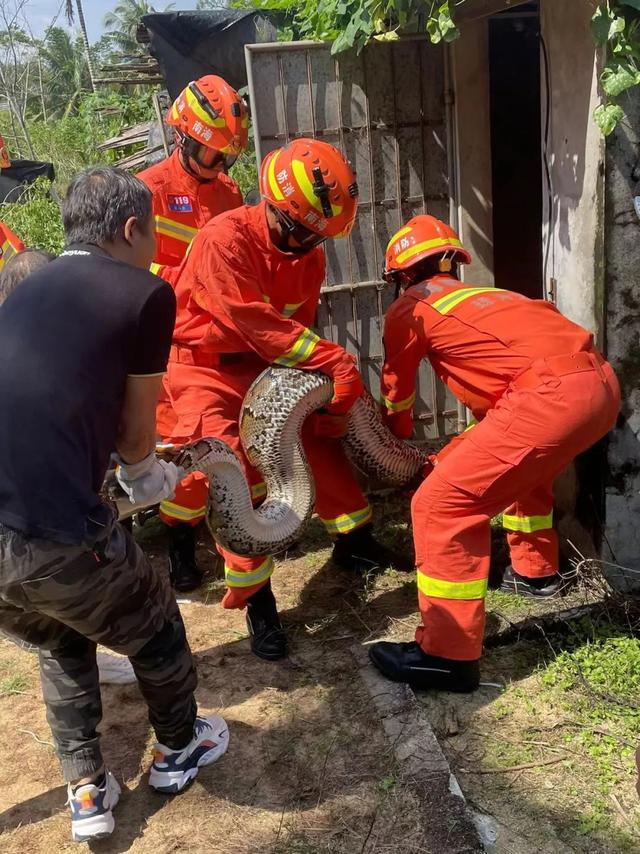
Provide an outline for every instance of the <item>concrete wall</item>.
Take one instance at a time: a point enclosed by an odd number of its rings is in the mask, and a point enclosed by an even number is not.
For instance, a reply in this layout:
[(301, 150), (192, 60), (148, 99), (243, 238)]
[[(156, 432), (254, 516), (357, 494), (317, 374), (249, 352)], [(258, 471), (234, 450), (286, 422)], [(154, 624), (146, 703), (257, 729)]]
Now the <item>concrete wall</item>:
[[(608, 140), (606, 180), (606, 236), (607, 351), (621, 383), (623, 400), (619, 422), (611, 437), (608, 450), (609, 480), (606, 491), (606, 530), (609, 547), (604, 547), (604, 558), (640, 572), (640, 221), (634, 209), (633, 198), (640, 195), (640, 93), (637, 89), (624, 102), (628, 118)], [(620, 575), (610, 568), (610, 579), (625, 587), (625, 580), (640, 592), (640, 574)]]
[[(595, 7), (595, 0), (572, 0), (568, 2), (541, 0), (542, 34), (548, 50), (550, 90), (550, 132), (548, 155), (552, 184), (551, 199), (544, 184), (546, 230), (545, 239), (551, 228), (551, 242), (547, 265), (545, 292), (565, 314), (596, 333), (600, 342), (603, 336), (603, 254), (604, 141), (591, 116), (598, 101), (599, 54), (594, 44), (590, 28), (590, 19)], [(546, 94), (543, 57), (542, 68), (542, 104), (543, 134), (546, 117)]]
[(491, 155), (488, 19), (462, 23), (460, 39), (452, 44), (451, 63), (454, 94), (454, 111), (457, 130), (456, 155), (459, 193), (458, 208), (461, 239), (473, 256), (473, 264), (462, 268), (465, 281), (484, 284), (493, 284), (492, 176)]

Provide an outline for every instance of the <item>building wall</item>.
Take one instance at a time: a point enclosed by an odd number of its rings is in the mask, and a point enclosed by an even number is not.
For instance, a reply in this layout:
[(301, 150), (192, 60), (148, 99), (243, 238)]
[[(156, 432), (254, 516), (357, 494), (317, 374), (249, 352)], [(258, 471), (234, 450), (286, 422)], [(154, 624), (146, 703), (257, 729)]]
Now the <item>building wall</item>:
[[(640, 195), (640, 93), (637, 89), (623, 100), (628, 119), (608, 138), (606, 180), (606, 259), (605, 276), (607, 300), (607, 353), (620, 379), (623, 401), (618, 426), (613, 432), (608, 446), (609, 480), (606, 490), (606, 530), (609, 549), (605, 543), (605, 557), (613, 562), (640, 572), (640, 220), (634, 209), (633, 198)], [(630, 585), (640, 591), (640, 574), (621, 574), (609, 567), (609, 577), (620, 586)]]
[[(547, 155), (552, 187), (550, 196), (545, 180), (545, 238), (551, 237), (546, 264), (545, 291), (565, 314), (596, 333), (600, 342), (603, 336), (603, 250), (604, 141), (591, 116), (598, 101), (598, 78), (600, 58), (591, 33), (590, 20), (596, 4), (593, 0), (573, 0), (569, 2), (541, 0), (541, 27), (548, 58), (550, 98), (549, 103), (549, 140)], [(544, 56), (542, 62), (542, 105), (543, 135), (547, 116)]]

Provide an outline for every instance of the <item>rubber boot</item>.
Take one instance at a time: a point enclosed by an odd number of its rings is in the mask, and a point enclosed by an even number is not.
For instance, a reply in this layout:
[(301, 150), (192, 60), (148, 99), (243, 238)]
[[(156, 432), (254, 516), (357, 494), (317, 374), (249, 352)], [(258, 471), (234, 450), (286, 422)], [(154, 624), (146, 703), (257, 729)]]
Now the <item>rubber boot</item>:
[(414, 566), (411, 562), (393, 554), (390, 550), (373, 537), (373, 524), (366, 524), (347, 533), (338, 535), (333, 549), (332, 560), (338, 567), (358, 573), (374, 572), (392, 568), (402, 571), (412, 571)]
[(551, 598), (560, 595), (565, 585), (562, 576), (558, 573), (543, 577), (529, 577), (523, 576), (516, 572), (512, 566), (508, 566), (505, 571), (500, 589), (505, 592), (530, 598)]
[(461, 693), (470, 693), (477, 689), (480, 677), (479, 660), (459, 661), (433, 656), (424, 652), (417, 642), (405, 643), (377, 642), (369, 647), (369, 656), (374, 665), (388, 678), (394, 681), (407, 683), (415, 688), (425, 690), (433, 689)]
[(269, 581), (248, 599), (246, 619), (247, 625), (250, 635), (251, 648), (254, 654), (260, 658), (272, 661), (286, 657), (288, 650), (287, 639), (281, 624), (277, 610), (276, 601)]
[(170, 578), (172, 586), (177, 592), (186, 593), (196, 590), (202, 582), (203, 575), (196, 562), (196, 527), (183, 523), (169, 527), (169, 556)]

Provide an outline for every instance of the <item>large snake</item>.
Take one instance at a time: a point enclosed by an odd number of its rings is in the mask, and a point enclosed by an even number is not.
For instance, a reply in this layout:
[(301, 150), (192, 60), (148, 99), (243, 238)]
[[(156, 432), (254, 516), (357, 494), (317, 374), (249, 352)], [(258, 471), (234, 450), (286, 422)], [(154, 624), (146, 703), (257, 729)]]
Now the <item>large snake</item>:
[[(257, 509), (253, 508), (251, 493), (242, 465), (235, 453), (221, 439), (205, 438), (185, 447), (172, 459), (187, 472), (202, 471), (208, 477), (210, 486), (207, 523), (216, 542), (239, 555), (256, 556), (281, 552), (293, 544), (312, 515), (315, 501), (314, 480), (301, 443), (302, 424), (312, 412), (326, 406), (333, 396), (333, 384), (324, 374), (270, 366), (251, 384), (244, 401), (240, 421), (240, 436), (249, 462), (261, 472), (267, 485), (267, 498)], [(357, 468), (378, 480), (392, 486), (401, 486), (415, 480), (425, 463), (425, 453), (413, 446), (394, 437), (382, 422), (377, 405), (366, 391), (349, 412), (347, 433), (342, 441), (350, 458)], [(106, 482), (105, 494), (116, 503), (121, 519), (143, 508), (131, 504), (112, 474)]]

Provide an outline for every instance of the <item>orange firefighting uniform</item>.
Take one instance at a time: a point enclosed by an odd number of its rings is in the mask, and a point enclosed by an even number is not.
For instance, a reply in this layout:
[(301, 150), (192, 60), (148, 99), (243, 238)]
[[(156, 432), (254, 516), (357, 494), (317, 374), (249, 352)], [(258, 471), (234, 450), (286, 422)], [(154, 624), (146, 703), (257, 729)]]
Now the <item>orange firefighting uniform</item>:
[[(179, 150), (175, 149), (168, 158), (139, 173), (138, 176), (152, 191), (157, 247), (152, 271), (174, 285), (189, 244), (198, 231), (214, 217), (223, 212), (242, 205), (242, 196), (235, 181), (222, 172), (212, 181), (202, 182), (185, 170), (179, 159)], [(208, 492), (206, 477), (199, 472), (186, 477), (178, 486), (172, 502), (163, 502), (160, 507), (161, 518), (169, 525), (185, 522), (196, 526), (204, 516)], [(167, 394), (164, 390), (157, 406), (157, 427), (159, 435), (164, 439), (172, 433), (176, 422), (176, 417)]]
[(480, 658), (484, 628), (484, 606), (490, 562), (490, 518), (507, 507), (504, 519), (515, 571), (527, 577), (549, 576), (558, 569), (558, 542), (552, 526), (552, 483), (573, 458), (605, 435), (615, 422), (621, 398), (614, 371), (593, 347), (592, 335), (560, 314), (551, 304), (492, 287), (472, 287), (446, 275), (409, 288), (390, 308), (385, 319), (384, 337), (386, 358), (382, 379), (383, 403), (390, 426), (403, 427), (415, 398), (415, 377), (421, 359), (426, 356), (441, 379), (481, 422), (446, 447), (436, 460), (435, 467), (412, 498), (412, 514), (422, 624), (415, 638), (426, 653), (454, 660), (474, 660)]
[[(255, 501), (265, 498), (265, 486), (259, 473), (248, 465), (240, 443), (238, 421), (244, 396), (252, 382), (270, 363), (323, 372), (339, 378), (341, 369), (352, 369), (353, 362), (342, 348), (319, 338), (310, 328), (314, 321), (325, 270), (324, 257), (321, 248), (300, 256), (280, 251), (270, 239), (266, 216), (266, 203), (240, 208), (213, 219), (195, 238), (176, 285), (177, 317), (167, 376), (167, 387), (178, 421), (171, 439), (180, 444), (205, 436), (219, 437), (231, 446), (243, 462)], [(331, 534), (346, 533), (371, 521), (371, 509), (360, 488), (338, 441), (315, 435), (312, 418), (303, 431), (303, 441), (317, 484), (317, 511)], [(219, 548), (225, 560), (225, 577), (229, 589), (223, 600), (223, 607), (239, 607), (271, 577), (274, 565), (272, 557), (244, 558)]]
[(16, 254), (24, 250), (25, 246), (21, 240), (15, 235), (7, 225), (0, 221), (0, 272), (8, 260)]

